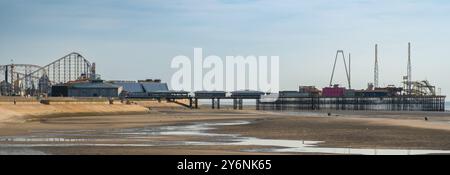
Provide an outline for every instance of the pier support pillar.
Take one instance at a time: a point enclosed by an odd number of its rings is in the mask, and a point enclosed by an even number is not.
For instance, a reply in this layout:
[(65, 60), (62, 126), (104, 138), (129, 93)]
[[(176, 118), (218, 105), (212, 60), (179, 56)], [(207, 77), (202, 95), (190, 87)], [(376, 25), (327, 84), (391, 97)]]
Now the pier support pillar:
[(195, 98), (195, 108), (198, 109), (198, 98)]
[(243, 99), (239, 99), (239, 110), (242, 110), (243, 108)]
[(256, 99), (256, 110), (259, 110), (260, 108), (260, 99)]
[(217, 98), (217, 109), (220, 109), (220, 98)]

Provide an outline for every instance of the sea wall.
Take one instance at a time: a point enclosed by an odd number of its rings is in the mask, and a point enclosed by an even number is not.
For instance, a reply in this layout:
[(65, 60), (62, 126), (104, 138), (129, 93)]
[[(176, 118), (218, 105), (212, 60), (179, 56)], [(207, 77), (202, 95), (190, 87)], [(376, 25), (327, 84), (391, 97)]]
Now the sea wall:
[(106, 115), (123, 114), (146, 113), (150, 111), (147, 107), (142, 106), (138, 105), (116, 104), (54, 104), (50, 105), (38, 104), (0, 104), (0, 122), (21, 122), (32, 119), (39, 119), (39, 117), (48, 117), (69, 116), (92, 115)]

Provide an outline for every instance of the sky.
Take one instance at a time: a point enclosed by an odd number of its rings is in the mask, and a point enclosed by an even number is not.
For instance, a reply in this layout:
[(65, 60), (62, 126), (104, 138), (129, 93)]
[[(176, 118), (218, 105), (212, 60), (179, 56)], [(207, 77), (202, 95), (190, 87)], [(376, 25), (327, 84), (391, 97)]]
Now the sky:
[[(352, 87), (356, 89), (366, 88), (368, 83), (373, 81), (374, 53), (374, 45), (379, 44), (379, 85), (401, 85), (402, 77), (407, 73), (407, 43), (412, 42), (412, 72), (414, 80), (428, 80), (442, 90), (442, 94), (450, 95), (450, 21), (450, 0), (318, 0), (312, 1), (290, 0), (159, 0), (95, 0), (64, 1), (54, 0), (0, 0), (0, 64), (9, 64), (11, 59), (16, 63), (25, 63), (45, 65), (73, 51), (80, 53), (89, 60), (97, 64), (97, 71), (105, 80), (134, 80), (150, 78), (159, 78), (166, 82), (170, 82), (171, 76), (177, 70), (170, 68), (171, 59), (178, 55), (193, 57), (193, 48), (203, 48), (203, 55), (216, 55), (221, 57), (242, 55), (271, 56), (280, 56), (280, 88), (286, 90), (297, 90), (299, 85), (312, 85), (323, 87), (328, 85), (336, 51), (341, 50), (352, 55)], [(338, 61), (334, 83), (346, 85), (345, 72), (342, 61)]]

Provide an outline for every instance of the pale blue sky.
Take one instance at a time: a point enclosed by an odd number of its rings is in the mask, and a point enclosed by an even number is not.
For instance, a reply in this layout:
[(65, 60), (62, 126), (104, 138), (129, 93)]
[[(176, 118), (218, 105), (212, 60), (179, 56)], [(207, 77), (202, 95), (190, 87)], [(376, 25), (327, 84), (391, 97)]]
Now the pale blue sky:
[[(281, 76), (281, 88), (296, 90), (299, 84), (323, 87), (328, 84), (335, 52), (338, 48), (352, 53), (352, 69), (353, 87), (358, 89), (366, 87), (367, 83), (373, 81), (373, 48), (375, 43), (379, 43), (380, 71), (380, 85), (392, 84), (400, 85), (401, 77), (406, 73), (407, 43), (412, 42), (413, 79), (427, 79), (441, 88), (443, 93), (450, 94), (450, 21), (450, 1), (444, 0), (361, 0), (318, 0), (312, 1), (286, 0), (282, 1), (266, 0), (159, 0), (132, 0), (128, 1), (116, 0), (89, 0), (71, 1), (49, 0), (0, 0), (0, 64), (7, 64), (11, 58), (17, 63), (30, 63), (43, 65), (72, 51), (79, 52), (98, 65), (98, 71), (104, 79), (128, 79), (161, 78), (168, 83), (174, 70), (170, 68), (170, 62), (173, 57), (179, 55), (193, 56), (193, 47), (202, 47), (205, 55), (213, 54), (223, 57), (230, 55), (273, 55), (280, 56)], [(336, 83), (345, 84), (344, 68), (340, 66), (336, 73)]]

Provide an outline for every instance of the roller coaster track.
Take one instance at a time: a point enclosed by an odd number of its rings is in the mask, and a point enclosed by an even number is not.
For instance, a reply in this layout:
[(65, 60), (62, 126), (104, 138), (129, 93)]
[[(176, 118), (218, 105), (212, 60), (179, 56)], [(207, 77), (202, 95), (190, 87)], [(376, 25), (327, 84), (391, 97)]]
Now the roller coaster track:
[[(84, 57), (80, 53), (72, 52), (44, 66), (42, 66), (31, 64), (18, 64), (0, 65), (0, 80), (8, 80), (8, 82), (12, 84), (17, 83), (21, 83), (20, 88), (24, 89), (28, 89), (34, 87), (38, 87), (39, 79), (45, 76), (47, 77), (50, 84), (60, 84), (79, 79), (83, 74), (85, 78), (90, 78), (95, 70), (94, 69), (92, 64)], [(17, 90), (18, 87), (14, 87), (12, 88)]]
[(422, 83), (425, 84), (421, 87), (428, 89), (428, 90), (431, 95), (436, 95), (435, 86), (432, 86), (427, 80), (423, 80)]

